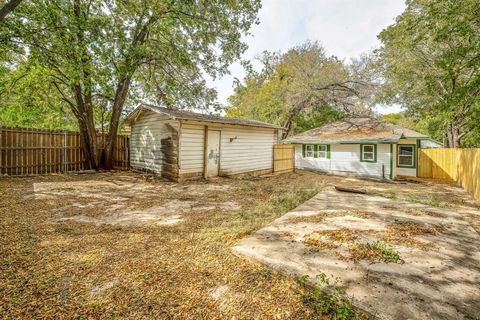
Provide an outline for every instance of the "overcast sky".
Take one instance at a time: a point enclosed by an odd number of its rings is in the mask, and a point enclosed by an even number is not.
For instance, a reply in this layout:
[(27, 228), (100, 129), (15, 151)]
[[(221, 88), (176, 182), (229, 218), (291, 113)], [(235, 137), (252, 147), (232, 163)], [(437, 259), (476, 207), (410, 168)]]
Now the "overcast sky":
[[(357, 56), (378, 46), (379, 42), (376, 36), (381, 30), (394, 22), (395, 17), (402, 13), (405, 7), (404, 0), (262, 0), (262, 7), (259, 13), (260, 24), (254, 26), (251, 30), (252, 35), (245, 38), (249, 48), (244, 54), (243, 59), (252, 59), (264, 50), (284, 52), (294, 46), (309, 40), (316, 40), (320, 41), (329, 54), (345, 59)], [(226, 104), (227, 99), (233, 92), (233, 78), (243, 79), (245, 73), (240, 64), (236, 63), (230, 67), (231, 74), (209, 84), (218, 90), (218, 99), (220, 103)], [(399, 107), (394, 106), (390, 107), (378, 107), (377, 111), (381, 113), (399, 112)]]

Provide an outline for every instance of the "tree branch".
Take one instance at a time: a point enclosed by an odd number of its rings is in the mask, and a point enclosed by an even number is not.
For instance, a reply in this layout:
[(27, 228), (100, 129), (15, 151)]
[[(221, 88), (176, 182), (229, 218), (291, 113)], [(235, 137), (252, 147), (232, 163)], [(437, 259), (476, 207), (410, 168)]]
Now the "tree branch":
[(4, 20), (8, 14), (16, 8), (22, 1), (23, 0), (9, 0), (0, 10), (0, 22)]

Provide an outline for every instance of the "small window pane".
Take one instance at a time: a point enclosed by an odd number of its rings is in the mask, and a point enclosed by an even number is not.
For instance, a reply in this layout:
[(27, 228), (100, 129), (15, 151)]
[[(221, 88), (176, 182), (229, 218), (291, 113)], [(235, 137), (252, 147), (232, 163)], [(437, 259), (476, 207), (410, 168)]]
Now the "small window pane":
[(406, 145), (405, 146), (399, 145), (398, 148), (398, 165), (405, 166), (414, 166), (414, 146)]
[(400, 146), (399, 149), (399, 155), (405, 155), (412, 156), (413, 154), (413, 147), (411, 146)]
[(372, 152), (373, 154), (374, 149), (373, 145), (367, 145), (363, 146), (363, 151), (366, 152)]
[(319, 145), (319, 151), (327, 151), (327, 146), (325, 145)]
[(374, 156), (373, 152), (364, 152), (363, 159), (366, 160), (374, 160)]
[(314, 147), (313, 145), (306, 145), (306, 157), (313, 157), (313, 153)]
[(326, 152), (324, 151), (319, 151), (318, 156), (320, 158), (326, 158)]
[(404, 156), (400, 155), (399, 158), (399, 164), (402, 165), (409, 165), (409, 166), (413, 165), (413, 157), (411, 156)]

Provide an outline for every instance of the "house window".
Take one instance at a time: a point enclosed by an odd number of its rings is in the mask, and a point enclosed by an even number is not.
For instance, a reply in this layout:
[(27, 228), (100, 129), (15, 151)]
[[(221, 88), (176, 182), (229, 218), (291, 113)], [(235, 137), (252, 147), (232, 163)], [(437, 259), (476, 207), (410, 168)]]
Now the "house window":
[(314, 145), (306, 145), (305, 148), (305, 157), (309, 157), (313, 158), (314, 156)]
[(397, 154), (397, 166), (400, 167), (407, 167), (414, 168), (415, 166), (415, 145), (398, 145)]
[(318, 145), (318, 158), (327, 159), (327, 145)]
[(376, 154), (376, 145), (372, 144), (362, 144), (360, 145), (361, 149), (361, 156), (360, 161), (363, 162), (376, 162), (377, 155)]

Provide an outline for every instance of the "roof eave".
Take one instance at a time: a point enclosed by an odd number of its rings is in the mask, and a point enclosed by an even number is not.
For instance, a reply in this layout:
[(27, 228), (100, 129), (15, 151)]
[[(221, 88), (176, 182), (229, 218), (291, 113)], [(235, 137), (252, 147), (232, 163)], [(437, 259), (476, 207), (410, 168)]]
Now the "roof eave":
[(247, 126), (264, 128), (273, 129), (280, 129), (285, 130), (285, 128), (279, 126), (264, 124), (266, 125), (258, 124), (259, 125), (255, 124), (236, 123), (228, 122), (220, 120), (208, 119), (195, 119), (183, 117), (180, 117), (177, 119), (189, 121), (206, 122), (212, 122), (216, 123), (232, 125)]
[(278, 129), (285, 130), (284, 127), (268, 124), (263, 125), (259, 123), (258, 125), (253, 123), (249, 124), (243, 123), (236, 123), (228, 122), (220, 120), (212, 119), (198, 119), (194, 118), (184, 117), (175, 116), (168, 112), (165, 112), (156, 108), (152, 107), (147, 104), (141, 104), (136, 108), (126, 117), (125, 121), (130, 124), (140, 113), (142, 109), (146, 109), (151, 111), (157, 113), (165, 115), (169, 117), (173, 120), (185, 120), (190, 121), (209, 122), (225, 124), (233, 125), (246, 126), (265, 128), (272, 129)]
[(397, 142), (400, 140), (396, 139), (376, 140), (372, 139), (374, 140), (354, 140), (336, 141), (314, 140), (283, 140), (282, 143), (291, 144), (366, 144), (370, 143), (375, 144), (392, 144), (399, 143)]

